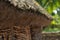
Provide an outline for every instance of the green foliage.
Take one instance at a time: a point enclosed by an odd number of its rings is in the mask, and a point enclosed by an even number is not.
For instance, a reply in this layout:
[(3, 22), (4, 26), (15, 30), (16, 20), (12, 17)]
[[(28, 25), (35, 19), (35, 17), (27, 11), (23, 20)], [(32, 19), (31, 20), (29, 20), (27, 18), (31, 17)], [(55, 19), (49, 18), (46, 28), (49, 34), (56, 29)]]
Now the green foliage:
[(47, 10), (53, 17), (53, 19), (54, 19), (48, 27), (47, 29), (46, 27), (44, 31), (49, 32), (51, 32), (60, 31), (60, 0), (36, 0), (39, 4)]
[(35, 0), (43, 7), (50, 13), (54, 12), (52, 11), (58, 8), (59, 6), (60, 8), (60, 0)]

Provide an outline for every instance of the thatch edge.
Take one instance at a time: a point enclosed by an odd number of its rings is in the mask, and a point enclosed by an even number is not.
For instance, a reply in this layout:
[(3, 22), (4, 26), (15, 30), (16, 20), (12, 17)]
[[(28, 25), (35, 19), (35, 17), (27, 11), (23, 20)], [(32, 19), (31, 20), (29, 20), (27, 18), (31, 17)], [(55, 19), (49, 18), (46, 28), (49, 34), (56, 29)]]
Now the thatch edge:
[[(42, 14), (50, 20), (52, 20), (53, 19), (51, 15), (43, 8), (38, 4), (39, 5), (36, 5), (34, 3), (33, 7), (29, 8), (23, 8), (25, 9), (21, 8), (19, 9), (26, 10), (30, 10), (31, 9), (38, 12)], [(10, 4), (14, 5), (16, 7), (13, 2), (12, 4), (10, 0), (5, 0), (6, 2), (10, 2)], [(37, 1), (33, 2), (35, 3)], [(17, 7), (19, 8), (18, 5)]]

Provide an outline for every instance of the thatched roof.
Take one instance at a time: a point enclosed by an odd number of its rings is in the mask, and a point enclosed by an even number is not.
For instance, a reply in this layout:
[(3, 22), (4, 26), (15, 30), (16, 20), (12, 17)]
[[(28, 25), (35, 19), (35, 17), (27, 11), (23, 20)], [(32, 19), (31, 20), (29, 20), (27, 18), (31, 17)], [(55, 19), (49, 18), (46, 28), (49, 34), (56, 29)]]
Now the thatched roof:
[(35, 11), (37, 11), (44, 15), (49, 19), (51, 20), (52, 18), (52, 16), (48, 14), (48, 12), (38, 4), (39, 3), (34, 0), (5, 0), (8, 1), (15, 6), (16, 6), (21, 9), (26, 10), (26, 9), (30, 10), (31, 9)]

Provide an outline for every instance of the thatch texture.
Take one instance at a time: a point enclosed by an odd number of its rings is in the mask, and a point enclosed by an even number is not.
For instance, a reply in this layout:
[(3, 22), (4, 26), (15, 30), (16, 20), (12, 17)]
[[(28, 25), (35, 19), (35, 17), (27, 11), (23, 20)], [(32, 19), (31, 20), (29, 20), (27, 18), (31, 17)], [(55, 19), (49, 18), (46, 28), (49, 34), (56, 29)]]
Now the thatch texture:
[(37, 11), (44, 15), (49, 19), (51, 20), (52, 18), (52, 16), (48, 14), (48, 13), (45, 9), (40, 6), (42, 5), (37, 4), (39, 3), (35, 1), (37, 0), (6, 0), (8, 1), (15, 6), (17, 6), (19, 8), (24, 10), (29, 9), (30, 10), (31, 9), (35, 11)]

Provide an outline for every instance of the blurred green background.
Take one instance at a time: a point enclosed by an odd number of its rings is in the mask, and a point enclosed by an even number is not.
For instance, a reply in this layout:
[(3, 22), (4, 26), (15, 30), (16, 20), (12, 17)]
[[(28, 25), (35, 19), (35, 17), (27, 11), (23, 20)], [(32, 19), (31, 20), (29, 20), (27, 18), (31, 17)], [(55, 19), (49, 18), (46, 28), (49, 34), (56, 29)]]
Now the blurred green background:
[(49, 27), (44, 28), (43, 32), (60, 32), (60, 0), (35, 0), (43, 7), (52, 15), (53, 19), (53, 20), (50, 25), (47, 26)]

